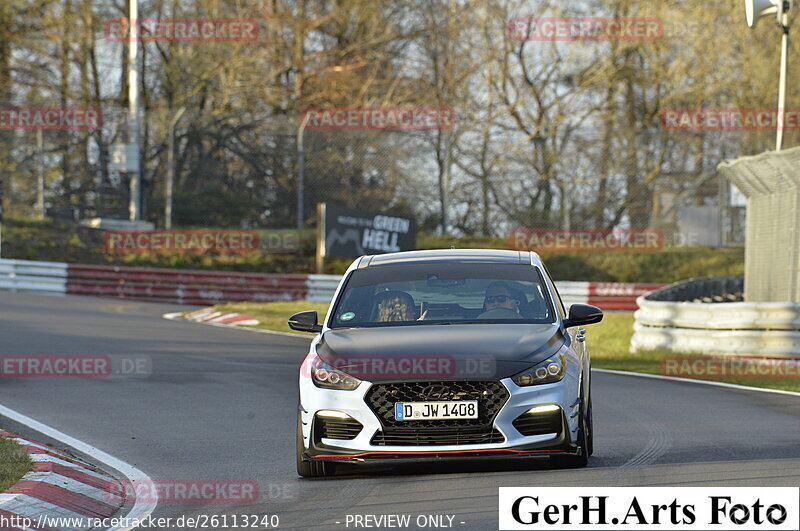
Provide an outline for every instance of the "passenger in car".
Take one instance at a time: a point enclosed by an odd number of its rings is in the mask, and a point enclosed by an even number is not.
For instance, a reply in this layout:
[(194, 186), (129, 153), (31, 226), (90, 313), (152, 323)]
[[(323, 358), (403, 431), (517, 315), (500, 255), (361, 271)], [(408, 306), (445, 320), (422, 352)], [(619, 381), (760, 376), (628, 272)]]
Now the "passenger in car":
[(379, 294), (376, 301), (377, 313), (377, 321), (382, 322), (412, 321), (417, 319), (414, 298), (408, 293), (401, 291), (388, 291)]

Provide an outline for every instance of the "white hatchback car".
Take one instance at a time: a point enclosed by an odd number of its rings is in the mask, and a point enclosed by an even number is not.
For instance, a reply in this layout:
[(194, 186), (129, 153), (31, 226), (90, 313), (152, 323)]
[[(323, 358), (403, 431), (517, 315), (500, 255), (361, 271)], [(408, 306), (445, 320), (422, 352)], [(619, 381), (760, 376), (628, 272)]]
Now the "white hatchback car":
[(432, 250), (358, 257), (349, 267), (335, 293), (325, 322), (319, 325), (316, 312), (300, 312), (289, 319), (291, 329), (317, 333), (301, 368), (299, 405), (297, 416), (297, 470), (300, 476), (332, 475), (337, 463), (392, 462), (470, 458), (549, 456), (561, 466), (586, 466), (593, 444), (590, 358), (581, 326), (602, 321), (603, 313), (596, 307), (574, 303), (567, 314), (554, 284), (538, 255), (530, 252), (487, 250)]

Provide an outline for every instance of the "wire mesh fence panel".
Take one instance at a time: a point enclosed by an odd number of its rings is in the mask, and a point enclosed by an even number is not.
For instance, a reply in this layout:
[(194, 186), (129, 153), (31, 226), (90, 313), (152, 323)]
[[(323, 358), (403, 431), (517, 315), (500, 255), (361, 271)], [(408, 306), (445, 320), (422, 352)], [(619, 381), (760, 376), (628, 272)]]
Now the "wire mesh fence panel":
[[(643, 184), (638, 176), (597, 175), (593, 168), (610, 162), (597, 153), (584, 168), (580, 152), (568, 155), (576, 160), (572, 174), (559, 180), (541, 174), (531, 160), (520, 156), (517, 149), (503, 150), (502, 137), (494, 147), (495, 165), (503, 170), (483, 171), (473, 160), (474, 123), (464, 125), (464, 131), (432, 130), (359, 130), (302, 128), (302, 114), (264, 117), (168, 109), (143, 113), (141, 158), (143, 218), (164, 227), (171, 179), (172, 225), (191, 227), (223, 226), (285, 228), (296, 226), (302, 147), (303, 227), (314, 227), (315, 206), (319, 201), (370, 209), (386, 209), (416, 214), (422, 231), (461, 235), (479, 234), (503, 237), (516, 227), (662, 229), (671, 234), (680, 232), (678, 221), (688, 207), (705, 209), (718, 219), (708, 233), (721, 234), (727, 205), (713, 173), (698, 170), (695, 174), (656, 172)], [(12, 213), (24, 218), (35, 214), (40, 173), (44, 175), (44, 196), (51, 215), (83, 219), (94, 217), (127, 219), (135, 144), (127, 137), (129, 113), (121, 108), (102, 108), (102, 126), (91, 131), (45, 131), (42, 153), (36, 147), (36, 131), (3, 131), (9, 170), (5, 179), (6, 202)]]
[(752, 157), (744, 157), (720, 164), (720, 169), (726, 177), (739, 187), (748, 199), (747, 239), (745, 257), (745, 299), (749, 302), (776, 302), (781, 301), (800, 302), (800, 217), (797, 212), (800, 205), (800, 179), (796, 170), (800, 161), (800, 147), (778, 152), (770, 152)]
[[(487, 116), (452, 110), (452, 121), (410, 127), (382, 122), (339, 126), (309, 121), (310, 110), (300, 114), (248, 113), (169, 106), (140, 112), (140, 152), (129, 134), (131, 116), (127, 108), (108, 106), (96, 110), (101, 118), (94, 127), (42, 131), (42, 147), (36, 147), (36, 129), (1, 131), (6, 149), (5, 206), (15, 217), (35, 217), (41, 194), (49, 217), (65, 223), (94, 218), (127, 219), (130, 212), (131, 186), (137, 163), (141, 169), (142, 218), (158, 227), (168, 226), (179, 228), (310, 229), (316, 226), (316, 204), (321, 203), (415, 215), (420, 232), (458, 237), (483, 236), (506, 239), (514, 229), (529, 228), (576, 231), (657, 229), (663, 233), (666, 246), (741, 244), (740, 211), (729, 213), (729, 191), (721, 186), (710, 157), (692, 165), (667, 161), (659, 166), (629, 165), (616, 149), (601, 149), (580, 143), (554, 150), (555, 137), (542, 137), (532, 144), (501, 122), (486, 127)], [(654, 123), (652, 135), (633, 140), (638, 150), (654, 138), (685, 153), (687, 139), (680, 134), (659, 130)], [(403, 106), (341, 112), (386, 116), (434, 112), (427, 106)], [(599, 131), (586, 131), (589, 140)]]

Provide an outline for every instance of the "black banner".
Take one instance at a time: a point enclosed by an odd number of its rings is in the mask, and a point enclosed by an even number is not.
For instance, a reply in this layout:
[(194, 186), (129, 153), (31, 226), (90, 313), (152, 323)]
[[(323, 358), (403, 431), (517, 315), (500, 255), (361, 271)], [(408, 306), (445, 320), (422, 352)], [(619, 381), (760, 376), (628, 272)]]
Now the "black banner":
[(364, 255), (412, 250), (416, 249), (416, 224), (413, 217), (353, 209), (327, 204), (324, 208), (324, 220), (325, 256), (353, 258)]

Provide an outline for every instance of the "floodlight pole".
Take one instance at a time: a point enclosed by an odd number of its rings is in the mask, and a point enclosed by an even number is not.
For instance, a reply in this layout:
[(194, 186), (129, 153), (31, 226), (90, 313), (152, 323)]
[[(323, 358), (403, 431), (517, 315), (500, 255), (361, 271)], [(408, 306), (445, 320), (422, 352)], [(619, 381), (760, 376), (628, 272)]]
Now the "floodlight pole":
[(173, 192), (175, 167), (174, 160), (175, 138), (175, 127), (185, 111), (185, 107), (181, 107), (172, 118), (169, 125), (169, 137), (167, 179), (165, 193), (165, 229), (172, 229), (172, 218)]
[(46, 215), (44, 194), (45, 184), (44, 155), (43, 142), (43, 135), (42, 130), (40, 127), (37, 131), (37, 140), (38, 170), (37, 201), (37, 207), (39, 219), (45, 219)]
[(297, 204), (297, 213), (296, 224), (298, 230), (302, 230), (305, 226), (304, 213), (304, 188), (305, 184), (304, 173), (304, 132), (309, 116), (309, 112), (304, 112), (297, 134), (296, 144), (298, 159), (297, 165), (298, 173)]
[(788, 2), (781, 11), (781, 15), (780, 24), (782, 32), (782, 43), (780, 73), (780, 79), (778, 109), (778, 122), (776, 144), (776, 151), (781, 151), (783, 142), (783, 136), (785, 124), (785, 107), (789, 42), (789, 33), (790, 31), (788, 17)]
[[(141, 204), (141, 197), (142, 175), (140, 145), (140, 128), (138, 112), (139, 81), (138, 70), (138, 0), (129, 0), (129, 24), (128, 47), (128, 100), (129, 105), (128, 116), (128, 143), (135, 145), (135, 170), (131, 176), (129, 210), (129, 219), (134, 222), (142, 219)], [(131, 169), (130, 164), (127, 169)]]

